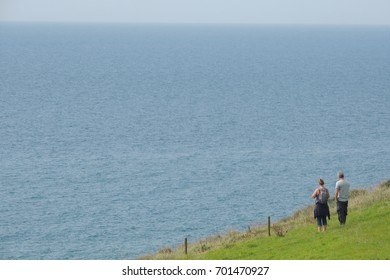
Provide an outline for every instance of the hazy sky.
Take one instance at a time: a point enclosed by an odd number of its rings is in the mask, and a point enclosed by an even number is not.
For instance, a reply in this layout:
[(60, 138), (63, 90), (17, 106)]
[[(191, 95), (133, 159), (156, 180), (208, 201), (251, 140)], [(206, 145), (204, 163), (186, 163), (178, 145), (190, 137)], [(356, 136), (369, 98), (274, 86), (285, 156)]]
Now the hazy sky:
[(65, 21), (88, 22), (146, 22), (175, 23), (179, 22), (188, 23), (250, 23), (275, 24), (390, 24), (390, 0), (0, 0), (0, 21)]

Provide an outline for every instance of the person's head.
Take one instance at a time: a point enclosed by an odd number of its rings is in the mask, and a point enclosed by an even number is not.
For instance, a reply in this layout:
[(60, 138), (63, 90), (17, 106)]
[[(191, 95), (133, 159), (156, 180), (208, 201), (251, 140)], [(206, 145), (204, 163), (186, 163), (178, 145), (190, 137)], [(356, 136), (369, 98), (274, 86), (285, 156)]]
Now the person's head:
[(337, 173), (339, 179), (344, 179), (344, 173), (341, 171), (339, 171), (338, 174)]
[(321, 177), (318, 181), (318, 182), (320, 186), (324, 186), (324, 181)]

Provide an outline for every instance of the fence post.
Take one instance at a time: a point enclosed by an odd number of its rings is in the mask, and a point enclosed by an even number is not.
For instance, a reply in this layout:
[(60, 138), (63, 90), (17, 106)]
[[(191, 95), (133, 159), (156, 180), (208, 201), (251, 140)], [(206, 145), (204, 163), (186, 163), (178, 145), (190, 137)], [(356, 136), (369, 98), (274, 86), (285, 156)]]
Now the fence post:
[(185, 255), (187, 255), (188, 251), (188, 241), (187, 236), (184, 241), (185, 251)]
[(271, 225), (270, 216), (268, 216), (268, 236), (271, 236), (271, 232), (270, 229)]

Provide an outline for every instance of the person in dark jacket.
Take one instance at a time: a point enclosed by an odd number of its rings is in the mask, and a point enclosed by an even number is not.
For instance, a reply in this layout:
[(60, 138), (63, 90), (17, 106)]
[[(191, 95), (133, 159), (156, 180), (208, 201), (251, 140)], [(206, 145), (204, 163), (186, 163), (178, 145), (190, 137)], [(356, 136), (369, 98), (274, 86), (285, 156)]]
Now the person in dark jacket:
[(329, 198), (329, 192), (327, 188), (325, 187), (323, 179), (319, 179), (318, 184), (319, 184), (318, 188), (316, 188), (312, 195), (312, 198), (315, 199), (314, 216), (315, 219), (317, 220), (318, 232), (325, 231), (326, 231), (327, 227), (327, 221), (326, 217), (330, 218), (330, 214), (329, 207), (327, 202)]

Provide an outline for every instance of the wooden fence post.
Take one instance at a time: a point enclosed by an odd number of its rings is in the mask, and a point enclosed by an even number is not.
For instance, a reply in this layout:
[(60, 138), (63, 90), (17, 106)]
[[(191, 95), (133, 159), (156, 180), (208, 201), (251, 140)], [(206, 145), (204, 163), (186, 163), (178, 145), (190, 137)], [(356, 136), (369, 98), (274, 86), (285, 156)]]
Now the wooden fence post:
[(268, 236), (271, 236), (271, 230), (270, 232), (271, 225), (270, 216), (268, 216)]
[(188, 240), (186, 237), (184, 241), (185, 251), (186, 256), (188, 252)]

